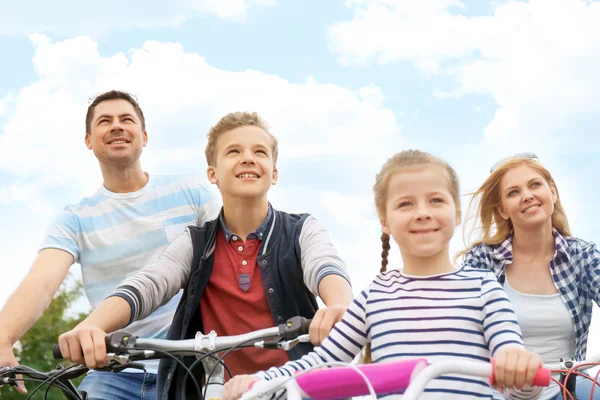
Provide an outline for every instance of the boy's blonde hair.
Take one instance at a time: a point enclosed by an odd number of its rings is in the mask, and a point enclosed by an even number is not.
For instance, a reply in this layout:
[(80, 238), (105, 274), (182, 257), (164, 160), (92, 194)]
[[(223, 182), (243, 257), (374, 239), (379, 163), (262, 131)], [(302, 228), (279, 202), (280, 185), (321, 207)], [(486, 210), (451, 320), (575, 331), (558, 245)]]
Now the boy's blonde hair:
[(500, 214), (498, 208), (501, 204), (500, 184), (502, 179), (509, 170), (524, 165), (536, 171), (545, 179), (549, 186), (556, 190), (557, 198), (552, 216), (552, 226), (563, 236), (571, 236), (568, 220), (560, 199), (556, 185), (549, 171), (537, 160), (524, 158), (511, 158), (497, 167), (477, 190), (469, 195), (473, 196), (469, 203), (467, 219), (463, 229), (463, 237), (466, 244), (470, 243), (475, 231), (480, 232), (470, 246), (457, 254), (456, 259), (466, 253), (469, 248), (484, 243), (488, 245), (500, 244), (513, 230), (513, 225), (510, 219), (506, 220)]
[[(447, 173), (449, 181), (449, 189), (456, 206), (457, 217), (460, 217), (460, 189), (459, 180), (456, 171), (445, 161), (426, 152), (418, 150), (407, 150), (397, 153), (388, 159), (376, 176), (376, 181), (373, 187), (375, 198), (375, 204), (380, 220), (386, 218), (386, 207), (389, 179), (396, 173), (401, 172), (404, 168), (416, 166), (437, 165), (441, 167)], [(387, 268), (390, 245), (390, 235), (383, 232), (381, 236), (382, 248), (381, 258), (382, 257), (380, 272), (385, 272)], [(369, 342), (364, 349), (363, 363), (371, 363), (371, 346)]]
[(267, 123), (255, 112), (242, 112), (238, 111), (227, 114), (218, 121), (216, 125), (212, 127), (207, 135), (208, 141), (205, 150), (206, 159), (209, 166), (215, 166), (217, 158), (217, 143), (218, 139), (221, 135), (234, 129), (246, 126), (256, 126), (264, 130), (268, 135), (273, 143), (271, 147), (274, 165), (276, 164), (278, 152), (278, 143), (276, 138), (269, 132)]

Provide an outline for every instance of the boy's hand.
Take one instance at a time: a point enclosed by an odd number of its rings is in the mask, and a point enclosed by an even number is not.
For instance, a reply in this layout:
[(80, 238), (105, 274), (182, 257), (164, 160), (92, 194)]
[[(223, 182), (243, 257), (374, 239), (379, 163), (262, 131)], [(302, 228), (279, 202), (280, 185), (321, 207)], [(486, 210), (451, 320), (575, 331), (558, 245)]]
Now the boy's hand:
[(106, 333), (99, 328), (94, 326), (78, 326), (72, 330), (62, 334), (59, 338), (59, 346), (64, 359), (75, 363), (84, 364), (91, 369), (104, 366), (107, 359), (105, 339)]
[(494, 362), (494, 374), (495, 380), (494, 387), (501, 392), (506, 388), (510, 388), (523, 389), (532, 385), (536, 373), (543, 364), (539, 356), (524, 349), (512, 347), (498, 350)]
[(249, 390), (250, 385), (259, 379), (251, 375), (237, 375), (227, 382), (224, 386), (223, 400), (236, 400), (240, 398), (243, 394)]
[(329, 307), (318, 309), (312, 320), (309, 330), (309, 334), (311, 343), (316, 346), (320, 345), (329, 334), (334, 325), (341, 320), (348, 307), (342, 306), (331, 306)]

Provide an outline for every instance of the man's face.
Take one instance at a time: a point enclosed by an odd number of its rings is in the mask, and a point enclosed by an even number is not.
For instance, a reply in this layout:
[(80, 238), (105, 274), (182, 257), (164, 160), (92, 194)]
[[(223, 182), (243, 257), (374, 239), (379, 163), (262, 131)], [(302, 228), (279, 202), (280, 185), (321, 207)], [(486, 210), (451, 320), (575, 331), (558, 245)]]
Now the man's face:
[(147, 131), (142, 131), (141, 122), (133, 107), (128, 101), (120, 99), (102, 101), (95, 108), (91, 124), (91, 132), (86, 134), (85, 141), (88, 149), (93, 150), (100, 163), (113, 166), (126, 167), (138, 161), (143, 148), (147, 143)]
[(216, 154), (216, 165), (208, 167), (207, 175), (210, 182), (218, 186), (224, 199), (233, 198), (258, 199), (265, 196), (272, 184), (276, 183), (278, 170), (274, 167), (271, 139), (263, 129), (255, 126), (243, 126), (224, 133), (217, 139)]

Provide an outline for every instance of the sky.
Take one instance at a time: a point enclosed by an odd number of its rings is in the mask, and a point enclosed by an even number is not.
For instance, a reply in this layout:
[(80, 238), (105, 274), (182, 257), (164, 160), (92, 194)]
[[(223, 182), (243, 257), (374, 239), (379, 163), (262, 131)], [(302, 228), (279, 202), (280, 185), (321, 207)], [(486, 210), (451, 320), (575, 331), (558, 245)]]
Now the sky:
[[(146, 117), (149, 143), (142, 156), (144, 170), (153, 174), (195, 174), (205, 179), (204, 149), (208, 130), (227, 112), (239, 110), (257, 111), (264, 117), (279, 140), (279, 181), (268, 196), (274, 206), (284, 211), (312, 213), (327, 227), (350, 272), (356, 294), (380, 270), (380, 227), (373, 204), (372, 185), (382, 163), (396, 152), (411, 148), (425, 150), (448, 161), (459, 172), (464, 212), (470, 193), (484, 181), (493, 162), (520, 152), (534, 152), (555, 178), (574, 236), (600, 243), (597, 225), (600, 138), (600, 2), (587, 0), (470, 1), (446, 0), (306, 0), (301, 2), (270, 0), (171, 0), (77, 2), (70, 0), (15, 2), (0, 0), (0, 197), (0, 307), (27, 273), (50, 222), (65, 206), (93, 193), (103, 182), (96, 159), (84, 144), (84, 119), (89, 97), (116, 88), (136, 94)], [(600, 353), (600, 314), (596, 306), (589, 346), (590, 354)], [(461, 225), (450, 243), (453, 252), (463, 249)], [(390, 267), (399, 268), (402, 264), (396, 248), (391, 250)], [(74, 306), (77, 312), (90, 306), (83, 298)], [(72, 280), (81, 278), (77, 264), (72, 269)]]

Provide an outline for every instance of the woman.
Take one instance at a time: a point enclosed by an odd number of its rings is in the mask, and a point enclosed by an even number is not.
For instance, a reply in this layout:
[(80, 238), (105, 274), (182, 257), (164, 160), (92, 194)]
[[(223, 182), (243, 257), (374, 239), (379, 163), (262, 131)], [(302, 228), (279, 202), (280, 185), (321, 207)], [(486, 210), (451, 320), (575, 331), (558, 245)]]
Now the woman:
[[(600, 304), (600, 253), (595, 244), (571, 236), (566, 215), (560, 201), (558, 190), (552, 177), (532, 153), (523, 153), (497, 163), (484, 183), (473, 195), (469, 208), (476, 207), (474, 215), (475, 222), (471, 234), (477, 229), (479, 235), (468, 250), (463, 251), (465, 264), (472, 267), (491, 269), (505, 289), (513, 305), (523, 333), (524, 342), (528, 350), (538, 353), (545, 363), (556, 363), (562, 358), (585, 359), (587, 342), (592, 313), (593, 301)], [(584, 377), (577, 377), (577, 394), (580, 399), (589, 399), (592, 382)], [(562, 393), (556, 384), (546, 388), (540, 399), (562, 399)], [(600, 400), (600, 387), (595, 388), (593, 400)]]

